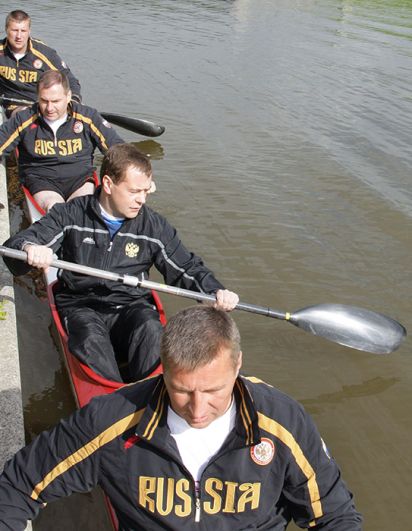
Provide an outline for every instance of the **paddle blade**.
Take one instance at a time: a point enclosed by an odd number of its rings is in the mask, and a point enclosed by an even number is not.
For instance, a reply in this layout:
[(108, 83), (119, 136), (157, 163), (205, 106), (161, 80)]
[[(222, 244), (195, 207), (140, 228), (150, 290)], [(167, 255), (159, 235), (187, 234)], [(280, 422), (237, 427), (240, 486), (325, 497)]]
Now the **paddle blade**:
[(360, 350), (378, 354), (391, 353), (399, 347), (406, 335), (406, 329), (398, 322), (382, 314), (357, 307), (337, 304), (321, 304), (301, 309), (292, 314), (289, 321), (296, 326), (316, 335), (324, 337), (334, 342)]
[(142, 135), (152, 137), (156, 137), (161, 135), (165, 131), (165, 127), (161, 126), (149, 121), (141, 119), (136, 119), (114, 114), (104, 112), (100, 112), (100, 115), (108, 121), (123, 128)]

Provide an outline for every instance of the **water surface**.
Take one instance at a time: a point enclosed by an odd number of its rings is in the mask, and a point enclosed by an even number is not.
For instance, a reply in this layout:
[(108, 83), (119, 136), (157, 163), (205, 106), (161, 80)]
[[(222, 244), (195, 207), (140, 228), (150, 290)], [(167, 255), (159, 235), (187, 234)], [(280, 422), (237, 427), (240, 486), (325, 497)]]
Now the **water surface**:
[[(33, 16), (33, 33), (58, 49), (82, 82), (84, 101), (100, 110), (150, 119), (166, 126), (166, 134), (153, 141), (118, 129), (127, 141), (142, 142), (141, 148), (152, 155), (158, 191), (149, 201), (176, 226), (188, 247), (202, 256), (226, 286), (240, 293), (242, 300), (290, 311), (323, 302), (353, 304), (387, 314), (411, 328), (411, 239), (412, 195), (410, 181), (412, 163), (411, 136), (412, 4), (407, 1), (267, 0), (201, 1), (185, 0), (63, 2), (50, 0), (46, 11), (42, 2), (26, 2), (25, 7)], [(365, 530), (410, 529), (411, 454), (410, 450), (412, 382), (411, 342), (407, 340), (397, 353), (381, 356), (351, 350), (315, 337), (283, 322), (241, 313), (235, 315), (243, 337), (244, 371), (262, 378), (300, 400), (312, 414), (337, 461), (365, 518)], [(24, 364), (27, 426), (32, 434), (72, 408), (61, 362), (50, 345), (49, 316), (34, 294), (23, 284), (19, 289), (25, 307), (35, 310), (34, 327), (45, 331), (36, 349), (27, 317), (21, 335), (28, 354)], [(169, 314), (190, 303), (164, 296)], [(52, 505), (43, 514), (38, 529), (54, 529), (46, 520)], [(81, 529), (96, 529), (93, 519)], [(69, 530), (76, 527), (65, 517)]]

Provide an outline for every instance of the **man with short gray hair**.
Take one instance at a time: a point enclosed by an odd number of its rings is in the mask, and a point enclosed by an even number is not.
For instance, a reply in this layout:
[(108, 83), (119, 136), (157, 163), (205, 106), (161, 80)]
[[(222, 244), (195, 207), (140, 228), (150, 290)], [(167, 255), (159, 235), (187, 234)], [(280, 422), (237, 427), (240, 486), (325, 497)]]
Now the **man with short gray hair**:
[(55, 203), (62, 203), (79, 196), (94, 193), (94, 171), (93, 156), (97, 147), (103, 154), (114, 144), (123, 143), (123, 139), (119, 136), (109, 123), (101, 117), (97, 110), (72, 100), (72, 95), (69, 80), (63, 71), (49, 70), (40, 75), (37, 87), (37, 103), (30, 107), (15, 114), (0, 127), (0, 155), (11, 153), (15, 148), (19, 149), (18, 163), (20, 180), (43, 210), (48, 211)]
[(0, 480), (0, 529), (22, 530), (28, 518), (33, 518), (45, 503), (74, 492), (86, 492), (99, 483), (110, 499), (123, 531), (168, 529), (178, 531), (207, 530), (232, 531), (238, 529), (284, 531), (292, 518), (300, 528), (327, 531), (360, 531), (362, 519), (354, 506), (352, 496), (341, 479), (339, 468), (327, 449), (310, 417), (296, 401), (259, 379), (239, 376), (242, 358), (237, 328), (229, 314), (215, 308), (200, 305), (182, 310), (168, 321), (162, 339), (161, 354), (165, 374), (123, 388), (112, 394), (97, 398), (49, 433), (45, 432), (7, 464)]

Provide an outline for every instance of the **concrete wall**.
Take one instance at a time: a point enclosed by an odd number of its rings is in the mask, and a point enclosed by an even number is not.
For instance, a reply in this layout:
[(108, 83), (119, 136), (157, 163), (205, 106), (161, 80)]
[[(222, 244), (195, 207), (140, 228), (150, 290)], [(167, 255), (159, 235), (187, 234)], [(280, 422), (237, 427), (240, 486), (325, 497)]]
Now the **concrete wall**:
[[(20, 448), (25, 444), (24, 433), (20, 375), (15, 310), (13, 279), (0, 257), (0, 470), (2, 470), (5, 462)], [(7, 185), (5, 168), (3, 162), (0, 166), (0, 201), (2, 208), (0, 208), (0, 245), (9, 237), (9, 216), (7, 196)], [(32, 529), (30, 523), (26, 530)]]

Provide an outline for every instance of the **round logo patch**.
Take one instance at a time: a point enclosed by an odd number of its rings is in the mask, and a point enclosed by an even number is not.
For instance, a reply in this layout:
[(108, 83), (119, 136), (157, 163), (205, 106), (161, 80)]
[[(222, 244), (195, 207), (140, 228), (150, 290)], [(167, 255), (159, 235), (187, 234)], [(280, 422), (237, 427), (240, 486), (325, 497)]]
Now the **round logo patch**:
[(275, 448), (274, 444), (270, 439), (263, 437), (260, 443), (250, 448), (250, 454), (253, 461), (257, 464), (263, 466), (267, 465), (273, 460), (275, 453)]
[(82, 132), (84, 127), (82, 122), (80, 121), (75, 121), (74, 126), (73, 124), (73, 129), (74, 133), (80, 133)]
[(38, 58), (34, 60), (33, 64), (34, 68), (38, 69), (42, 68), (43, 64), (43, 62), (39, 59)]
[(128, 257), (132, 258), (136, 257), (139, 251), (139, 246), (133, 243), (128, 243), (125, 248), (125, 253)]

